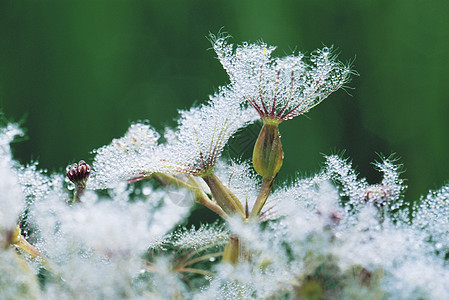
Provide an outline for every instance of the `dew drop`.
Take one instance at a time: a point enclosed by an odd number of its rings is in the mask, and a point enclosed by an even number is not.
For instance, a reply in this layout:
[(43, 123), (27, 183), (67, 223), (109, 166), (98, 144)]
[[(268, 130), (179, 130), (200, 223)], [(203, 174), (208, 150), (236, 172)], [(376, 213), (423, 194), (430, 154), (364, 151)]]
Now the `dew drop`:
[(75, 189), (75, 185), (74, 184), (70, 182), (67, 187), (69, 191), (70, 190), (74, 190)]
[(217, 259), (214, 257), (213, 257), (209, 258), (210, 263), (211, 262), (213, 262)]
[(142, 194), (146, 196), (150, 195), (151, 193), (151, 189), (152, 191), (151, 187), (147, 186), (146, 186), (142, 188)]

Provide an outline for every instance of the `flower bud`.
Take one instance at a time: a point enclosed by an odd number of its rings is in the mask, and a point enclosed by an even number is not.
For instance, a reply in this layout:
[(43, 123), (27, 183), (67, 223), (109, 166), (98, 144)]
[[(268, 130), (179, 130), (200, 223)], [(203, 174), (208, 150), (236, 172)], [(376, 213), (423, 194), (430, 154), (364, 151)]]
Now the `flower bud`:
[(91, 171), (91, 167), (83, 160), (82, 160), (77, 164), (69, 165), (67, 168), (67, 174), (66, 174), (70, 181), (76, 184), (83, 183), (84, 185), (89, 176)]
[(69, 165), (66, 170), (68, 171), (66, 175), (69, 180), (74, 184), (74, 196), (72, 202), (72, 204), (76, 202), (80, 202), (80, 198), (84, 191), (86, 187), (86, 183), (90, 175), (91, 171), (91, 167), (82, 159), (78, 164)]
[(239, 251), (240, 243), (239, 239), (235, 236), (231, 236), (229, 241), (224, 250), (223, 257), (222, 261), (234, 265), (236, 265), (238, 261), (239, 257)]
[(264, 123), (254, 147), (253, 156), (253, 164), (255, 169), (258, 174), (265, 178), (274, 178), (277, 174), (282, 166), (283, 158), (284, 157), (278, 128), (278, 124)]

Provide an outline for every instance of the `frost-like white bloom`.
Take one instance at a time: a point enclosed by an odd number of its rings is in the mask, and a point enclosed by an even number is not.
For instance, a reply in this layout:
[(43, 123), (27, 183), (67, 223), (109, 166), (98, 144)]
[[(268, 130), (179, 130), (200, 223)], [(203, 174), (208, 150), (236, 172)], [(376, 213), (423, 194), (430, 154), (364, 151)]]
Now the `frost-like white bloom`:
[(40, 294), (41, 296), (38, 280), (34, 273), (20, 258), (15, 251), (2, 251), (3, 249), (0, 252), (0, 266), (1, 270), (0, 275), (0, 299), (41, 299)]
[(357, 175), (348, 161), (335, 155), (326, 157), (326, 172), (332, 179), (341, 184), (342, 192), (341, 196), (348, 196), (351, 204), (355, 207), (363, 207), (365, 203), (370, 203), (377, 207), (384, 207), (393, 210), (399, 208), (403, 204), (401, 196), (406, 187), (403, 180), (399, 176), (400, 165), (394, 164), (394, 160), (390, 159), (383, 159), (383, 161), (375, 163), (376, 168), (384, 174), (381, 184), (369, 185), (365, 178), (358, 179)]
[(204, 224), (197, 229), (194, 227), (189, 230), (185, 228), (178, 230), (172, 234), (166, 237), (166, 241), (180, 249), (194, 249), (198, 251), (211, 247), (225, 245), (228, 241), (230, 235), (223, 225), (216, 225), (218, 224), (208, 225)]
[(312, 53), (308, 60), (300, 53), (291, 55), (281, 58), (272, 58), (272, 53), (276, 48), (263, 43), (256, 43), (252, 44), (244, 43), (233, 49), (233, 45), (228, 43), (226, 38), (216, 38), (212, 35), (214, 51), (218, 54), (218, 58), (230, 77), (232, 86), (237, 93), (251, 104), (263, 119), (270, 119), (280, 122), (305, 113), (325, 99), (332, 93), (348, 82), (351, 71), (348, 66), (336, 60), (330, 48), (325, 47)]
[(131, 126), (123, 137), (118, 139), (114, 139), (111, 144), (102, 147), (94, 152), (98, 153), (95, 157), (93, 164), (94, 175), (87, 182), (87, 188), (96, 189), (102, 189), (116, 185), (117, 183), (148, 175), (155, 171), (157, 163), (154, 152), (160, 135), (147, 124), (141, 123), (136, 123)]
[(8, 231), (13, 230), (17, 223), (17, 219), (24, 205), (24, 197), (13, 167), (12, 154), (11, 156), (10, 144), (16, 136), (24, 134), (15, 124), (10, 124), (6, 127), (1, 129), (0, 134), (0, 243), (3, 238), (3, 234)]
[(40, 243), (57, 245), (60, 247), (53, 247), (48, 255), (53, 259), (59, 260), (67, 250), (74, 247), (91, 251), (95, 251), (102, 255), (114, 254), (119, 255), (138, 255), (142, 253), (152, 244), (156, 243), (188, 214), (189, 208), (176, 205), (169, 200), (167, 192), (151, 192), (151, 201), (144, 202), (138, 201), (132, 203), (122, 200), (123, 195), (118, 194), (113, 201), (109, 199), (98, 199), (94, 194), (86, 195), (85, 204), (72, 207), (68, 206), (53, 195), (35, 204), (33, 212), (35, 221), (40, 226), (42, 239)]
[(174, 134), (170, 131), (170, 136), (169, 143), (163, 147), (159, 147), (159, 157), (161, 161), (161, 166), (160, 170), (166, 172), (199, 175), (208, 171), (215, 166), (218, 159), (221, 155), (223, 149), (230, 137), (240, 129), (255, 120), (256, 116), (252, 110), (242, 107), (241, 99), (233, 92), (226, 88), (221, 88), (219, 92), (210, 98), (209, 102), (199, 107), (195, 107), (187, 111), (181, 111), (178, 129)]
[(12, 230), (17, 224), (17, 219), (23, 207), (24, 203), (24, 197), (21, 188), (13, 171), (5, 162), (0, 162), (0, 242), (4, 231)]
[[(322, 172), (308, 178), (298, 179), (290, 186), (282, 187), (275, 191), (270, 195), (264, 208), (265, 212), (261, 213), (264, 220), (269, 219), (275, 219), (281, 216), (294, 215), (298, 213), (298, 211), (311, 210), (317, 211), (317, 207), (318, 203), (317, 200), (323, 192), (321, 188), (326, 184), (330, 177), (326, 174)], [(333, 196), (331, 199), (334, 200)]]
[(66, 283), (50, 282), (45, 292), (48, 298), (52, 298), (70, 295), (75, 298), (85, 295), (94, 299), (114, 298), (118, 295), (127, 298), (135, 298), (140, 290), (133, 286), (133, 281), (145, 265), (139, 258), (147, 249), (160, 242), (189, 212), (189, 208), (176, 205), (169, 200), (167, 192), (154, 190), (138, 193), (142, 197), (131, 202), (127, 201), (130, 197), (130, 189), (124, 190), (114, 190), (112, 198), (100, 197), (93, 191), (87, 191), (83, 198), (83, 202), (69, 207), (57, 194), (50, 193), (46, 198), (35, 202), (31, 213), (35, 224), (39, 229), (39, 239), (35, 246), (42, 251), (52, 263), (52, 271), (63, 279)]
[(435, 250), (443, 254), (443, 255), (449, 251), (449, 185), (446, 185), (436, 191), (431, 191), (425, 198), (421, 199), (420, 203), (413, 213), (413, 226), (419, 230), (424, 230), (427, 234), (429, 239), (435, 247)]

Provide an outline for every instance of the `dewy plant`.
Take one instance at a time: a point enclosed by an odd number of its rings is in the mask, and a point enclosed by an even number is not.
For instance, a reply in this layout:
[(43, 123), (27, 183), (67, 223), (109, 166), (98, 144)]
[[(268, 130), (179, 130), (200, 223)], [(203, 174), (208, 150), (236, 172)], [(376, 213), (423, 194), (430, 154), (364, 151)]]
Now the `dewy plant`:
[[(0, 299), (317, 299), (449, 299), (447, 258), (449, 254), (449, 185), (430, 193), (414, 206), (403, 200), (404, 183), (400, 176), (400, 166), (391, 158), (384, 158), (374, 165), (383, 175), (383, 181), (373, 185), (358, 177), (348, 160), (335, 155), (326, 156), (322, 170), (312, 177), (298, 178), (291, 184), (272, 189), (283, 162), (284, 154), (279, 131), (281, 123), (307, 112), (348, 82), (353, 70), (337, 60), (331, 49), (324, 47), (306, 56), (298, 52), (282, 58), (273, 57), (275, 47), (262, 43), (231, 45), (227, 36), (211, 36), (213, 47), (231, 82), (220, 88), (205, 104), (180, 112), (177, 129), (167, 128), (161, 136), (146, 121), (132, 124), (125, 135), (94, 151), (95, 157), (90, 165), (82, 160), (67, 167), (67, 173), (50, 175), (38, 169), (36, 163), (23, 166), (13, 159), (9, 144), (23, 132), (14, 124), (6, 124), (0, 132)], [(237, 131), (258, 120), (263, 124), (254, 147), (252, 161), (229, 160), (222, 157), (225, 146)], [(188, 216), (200, 207), (205, 207), (217, 215), (217, 222), (186, 228)]]

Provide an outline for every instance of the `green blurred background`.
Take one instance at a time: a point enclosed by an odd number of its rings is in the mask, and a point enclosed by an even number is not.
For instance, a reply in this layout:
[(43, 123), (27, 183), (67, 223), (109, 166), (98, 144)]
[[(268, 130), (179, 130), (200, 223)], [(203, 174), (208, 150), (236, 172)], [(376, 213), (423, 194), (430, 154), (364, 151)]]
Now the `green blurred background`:
[[(290, 54), (292, 49), (309, 52), (323, 45), (335, 45), (343, 61), (355, 59), (354, 68), (361, 74), (351, 82), (351, 96), (340, 90), (308, 114), (284, 123), (280, 126), (286, 157), (279, 177), (289, 180), (298, 172), (307, 175), (319, 169), (323, 161), (322, 154), (341, 153), (351, 158), (358, 171), (372, 183), (381, 179), (370, 163), (378, 158), (377, 153), (389, 154), (396, 153), (405, 167), (409, 199), (416, 199), (430, 188), (438, 188), (449, 180), (449, 100), (449, 0), (375, 0), (279, 1), (230, 0), (158, 1), (122, 1), (64, 0), (40, 1), (0, 0), (0, 104), (7, 120), (22, 120), (27, 132), (27, 140), (14, 144), (15, 155), (22, 163), (37, 159), (43, 169), (61, 170), (69, 163), (82, 159), (92, 161), (91, 151), (123, 135), (132, 121), (148, 119), (157, 130), (174, 124), (178, 109), (186, 109), (203, 101), (220, 86), (229, 82), (206, 38), (209, 32), (217, 33), (222, 27), (233, 36), (233, 43), (262, 40), (278, 47), (277, 55)], [(256, 125), (238, 136), (232, 151), (251, 153), (251, 144), (258, 134)]]

